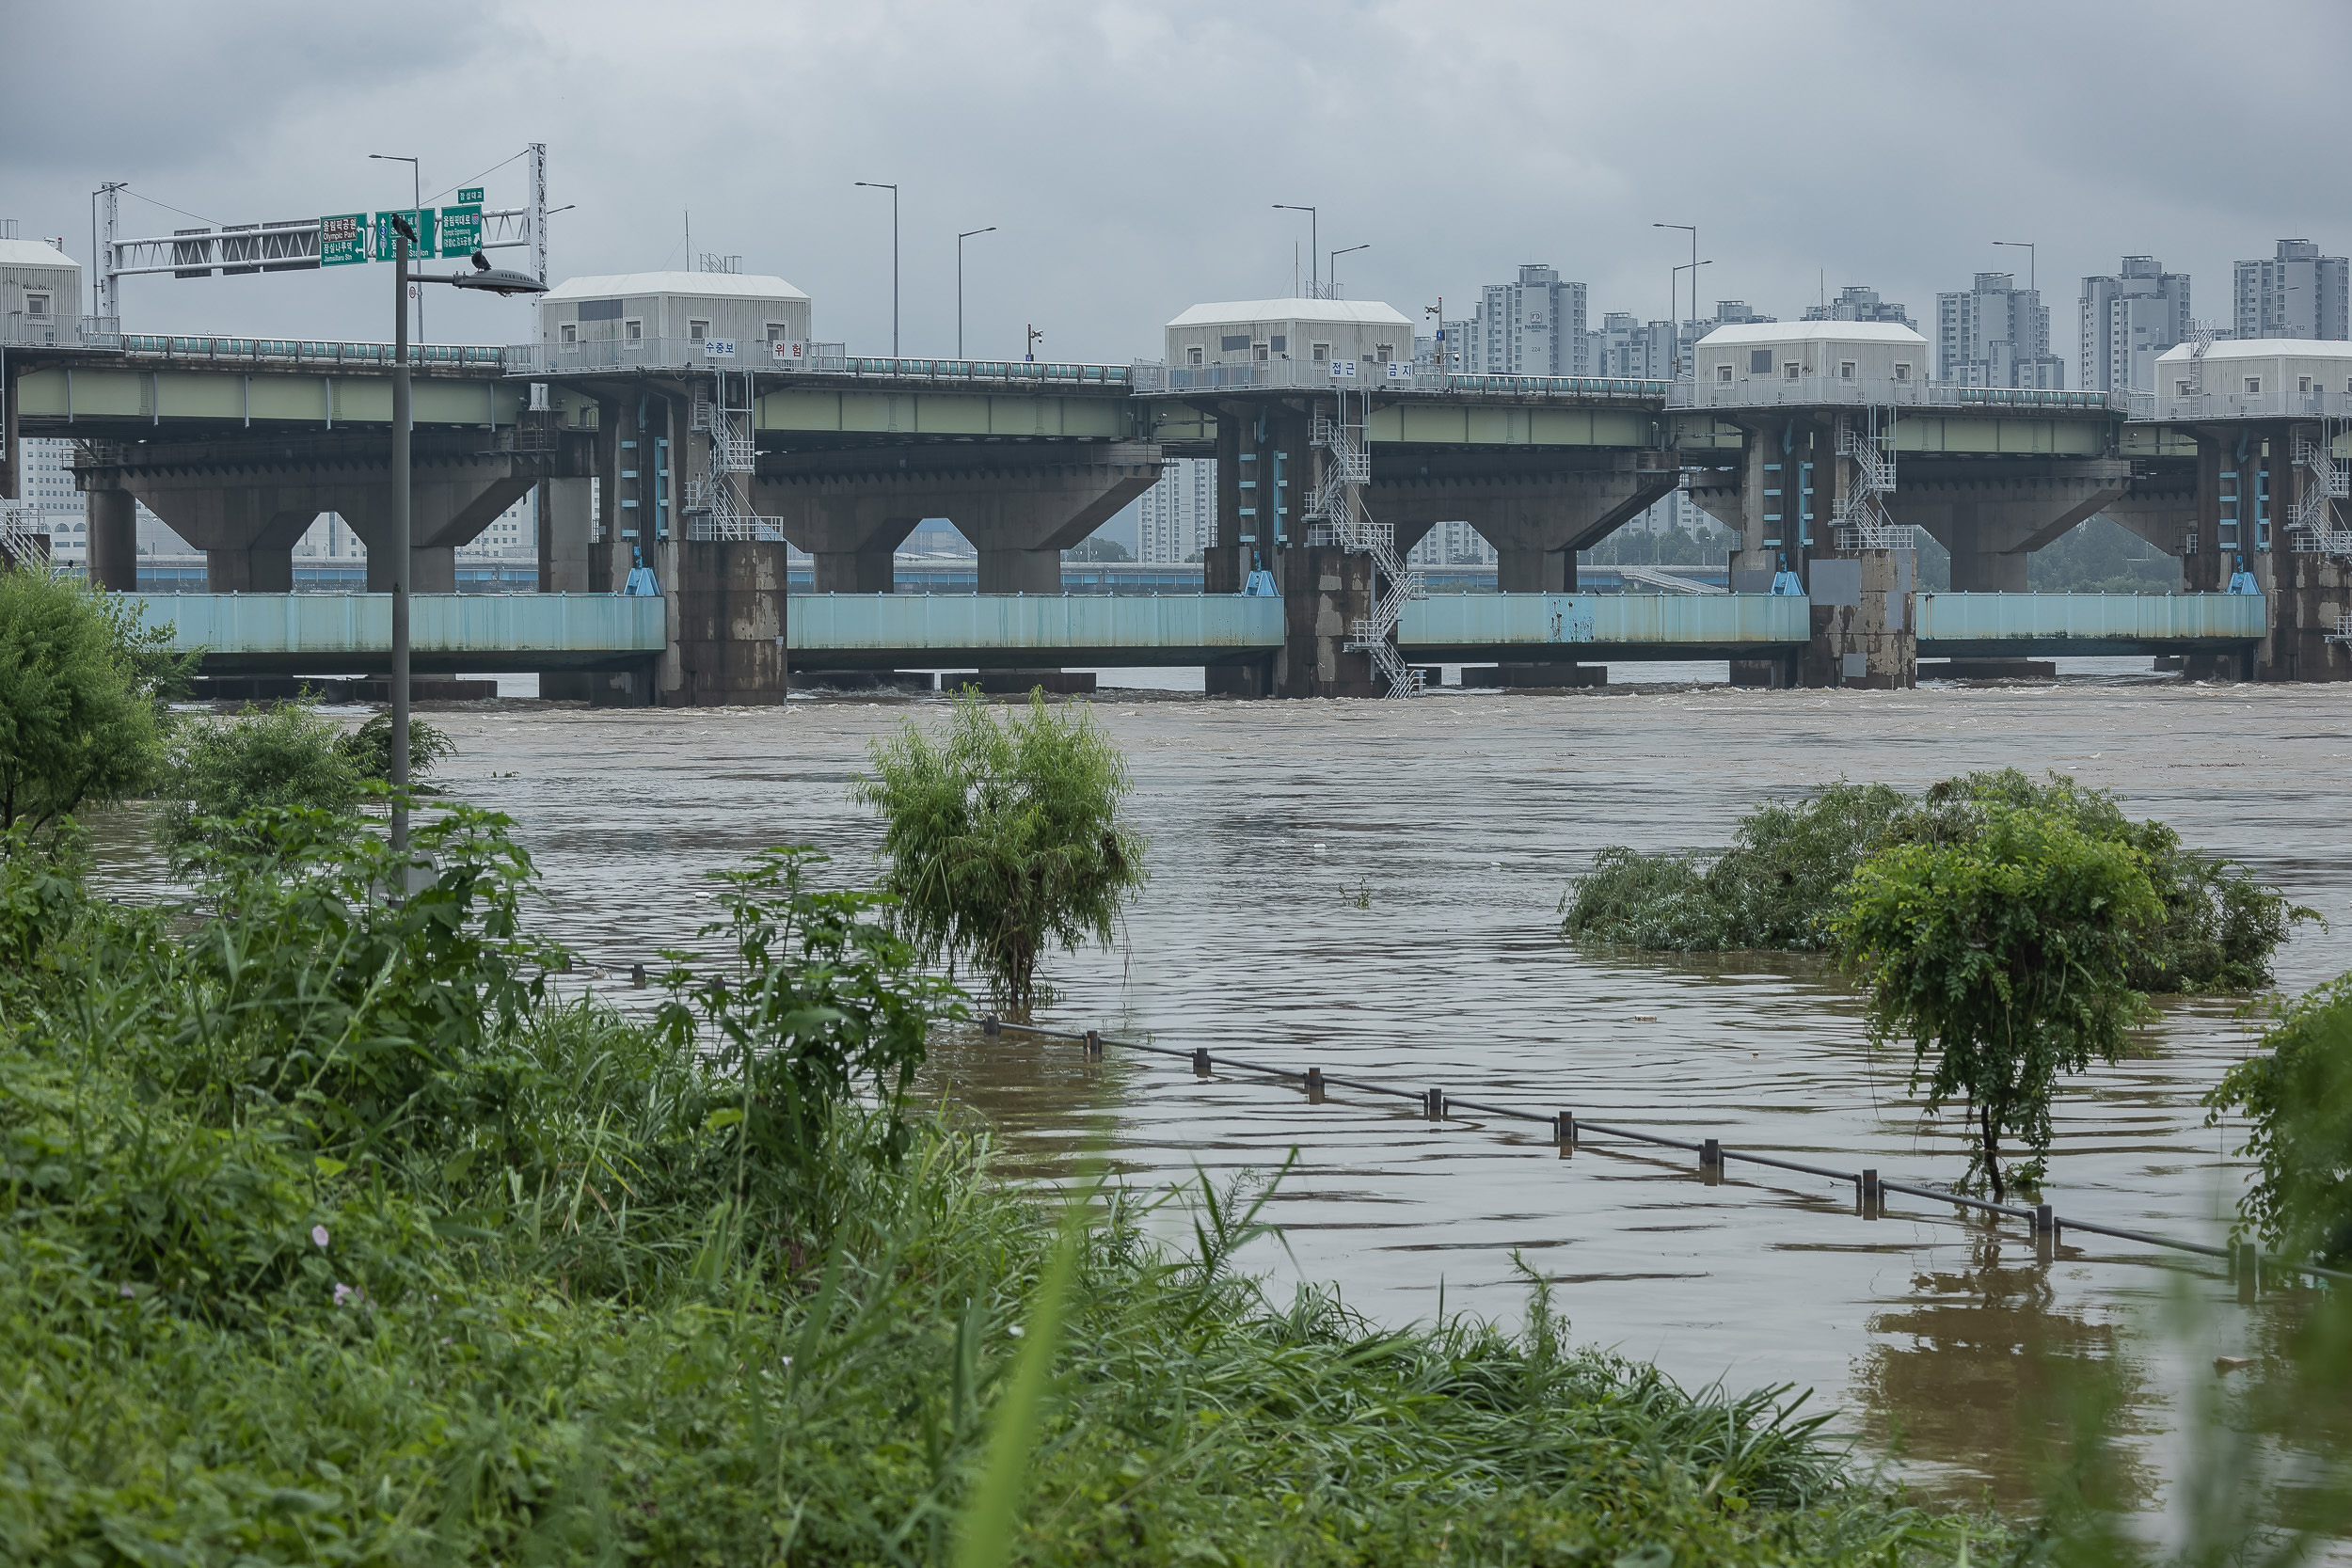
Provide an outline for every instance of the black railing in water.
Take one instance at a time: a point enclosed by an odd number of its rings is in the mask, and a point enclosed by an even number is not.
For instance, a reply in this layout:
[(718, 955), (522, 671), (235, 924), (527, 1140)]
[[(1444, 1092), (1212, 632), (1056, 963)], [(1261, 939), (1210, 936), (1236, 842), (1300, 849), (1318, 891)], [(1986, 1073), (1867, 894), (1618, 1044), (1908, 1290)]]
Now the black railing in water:
[(1214, 1053), (1204, 1048), (1188, 1050), (1110, 1038), (1094, 1030), (1073, 1033), (1008, 1022), (993, 1016), (981, 1020), (983, 1032), (992, 1036), (1006, 1030), (1082, 1043), (1089, 1058), (1103, 1056), (1105, 1045), (1187, 1061), (1197, 1075), (1205, 1076), (1219, 1067), (1300, 1085), (1313, 1100), (1332, 1086), (1412, 1101), (1431, 1119), (1447, 1119), (1457, 1109), (1549, 1127), (1554, 1145), (1573, 1149), (1589, 1133), (1697, 1153), (1702, 1170), (1719, 1173), (1732, 1161), (1811, 1175), (1852, 1185), (1866, 1209), (1879, 1209), (1887, 1195), (1907, 1196), (2026, 1221), (2038, 1238), (2055, 1239), (2066, 1229), (2224, 1259), (2242, 1287), (2256, 1285), (2262, 1268), (2284, 1269), (2334, 1280), (2352, 1280), (2352, 1274), (2259, 1252), (2254, 1246), (2222, 1247), (2067, 1218), (2046, 1204), (2025, 1206), (1997, 1203), (1945, 1189), (1881, 1180), (1876, 1169), (1846, 1171), (1723, 1146), (1718, 1138), (1686, 1139), (1581, 1118), (1572, 1110), (1542, 1113), (1450, 1096), (1441, 1086), (1416, 1089), (1327, 1074), (1320, 1069), (1292, 1069)]

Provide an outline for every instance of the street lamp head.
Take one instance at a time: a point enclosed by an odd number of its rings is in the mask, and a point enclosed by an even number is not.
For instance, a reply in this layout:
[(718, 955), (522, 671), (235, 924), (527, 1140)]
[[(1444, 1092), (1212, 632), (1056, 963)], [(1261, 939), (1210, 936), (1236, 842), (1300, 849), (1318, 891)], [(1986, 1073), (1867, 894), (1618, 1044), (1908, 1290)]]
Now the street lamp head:
[(470, 274), (453, 274), (448, 280), (454, 287), (507, 296), (547, 293), (548, 286), (529, 274), (514, 270), (491, 268), (486, 265), (486, 260), (477, 253), (474, 259), (476, 267), (483, 269)]

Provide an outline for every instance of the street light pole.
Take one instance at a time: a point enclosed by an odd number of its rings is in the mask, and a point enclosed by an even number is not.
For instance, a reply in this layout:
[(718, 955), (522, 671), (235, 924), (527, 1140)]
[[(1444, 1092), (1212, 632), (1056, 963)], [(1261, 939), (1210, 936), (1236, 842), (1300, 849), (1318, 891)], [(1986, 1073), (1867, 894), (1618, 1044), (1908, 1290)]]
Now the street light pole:
[(2035, 242), (2006, 242), (1996, 241), (1991, 243), (1996, 246), (2020, 247), (2029, 249), (2029, 292), (2038, 293), (2037, 266), (2038, 259)]
[(1329, 254), (1328, 264), (1326, 275), (1331, 278), (1330, 288), (1336, 298), (1336, 262), (1338, 256), (1371, 247), (1371, 241), (1358, 245), (1336, 250)]
[(971, 237), (995, 231), (996, 226), (958, 233), (957, 306), (958, 309), (957, 358), (961, 361), (964, 352), (963, 242)]
[[(395, 856), (405, 856), (410, 839), (406, 793), (409, 783), (410, 674), (409, 582), (411, 562), (411, 380), (408, 353), (409, 233), (405, 223), (395, 221), (395, 355), (392, 384), (391, 479), (392, 483), (391, 577), (391, 690), (390, 784), (392, 791), (390, 838)], [(407, 870), (405, 857), (401, 863), (403, 882), (394, 895), (405, 897)]]
[(1691, 235), (1692, 260), (1687, 268), (1677, 267), (1670, 272), (1670, 326), (1674, 332), (1675, 351), (1671, 363), (1671, 375), (1678, 380), (1681, 367), (1681, 340), (1680, 324), (1671, 319), (1677, 305), (1673, 276), (1682, 270), (1692, 270), (1693, 274), (1692, 320), (1696, 319), (1696, 268), (1700, 263), (1697, 257), (1697, 226), (1654, 222), (1653, 227), (1688, 231)]
[(1272, 205), (1275, 210), (1305, 211), (1311, 214), (1311, 233), (1310, 251), (1311, 272), (1311, 297), (1319, 297), (1319, 286), (1313, 273), (1314, 265), (1320, 258), (1319, 245), (1319, 211), (1313, 206), (1277, 203)]
[(859, 187), (886, 189), (891, 192), (893, 208), (893, 359), (899, 356), (900, 294), (899, 290), (899, 188), (896, 183), (857, 182)]

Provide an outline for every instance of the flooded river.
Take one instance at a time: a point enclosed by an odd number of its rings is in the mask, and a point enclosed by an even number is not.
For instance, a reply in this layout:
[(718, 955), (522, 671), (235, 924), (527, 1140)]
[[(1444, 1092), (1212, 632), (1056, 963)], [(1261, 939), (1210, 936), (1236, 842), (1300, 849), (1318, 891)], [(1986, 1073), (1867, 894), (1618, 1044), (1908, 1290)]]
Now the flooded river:
[[(1622, 689), (1566, 697), (1445, 692), (1412, 703), (1230, 703), (1105, 691), (1094, 710), (1131, 756), (1153, 878), (1115, 950), (1057, 960), (1062, 1001), (1041, 1021), (1623, 1122), (1927, 1183), (1952, 1180), (1964, 1164), (1952, 1129), (1921, 1122), (1901, 1060), (1868, 1050), (1854, 998), (1817, 964), (1793, 959), (1673, 960), (1573, 949), (1555, 935), (1563, 891), (1600, 847), (1714, 847), (1748, 804), (1840, 776), (1915, 786), (1972, 768), (2060, 768), (2175, 825), (2190, 843), (2244, 859), (2336, 923), (2297, 935), (2280, 969), (2290, 990), (2352, 968), (2351, 688), (2218, 688), (2083, 678), (2052, 686), (1859, 693)], [(1671, 1151), (1594, 1143), (1563, 1160), (1532, 1126), (1420, 1119), (1408, 1106), (1338, 1093), (1326, 1104), (1245, 1075), (1197, 1080), (1183, 1062), (1129, 1054), (1089, 1070), (1070, 1047), (966, 1035), (942, 1042), (928, 1086), (983, 1108), (1034, 1169), (1097, 1135), (1138, 1187), (1296, 1164), (1269, 1207), (1284, 1234), (1255, 1259), (1270, 1273), (1335, 1281), (1357, 1307), (1395, 1322), (1459, 1309), (1517, 1317), (1531, 1268), (1552, 1279), (1577, 1338), (1659, 1363), (1685, 1383), (1798, 1384), (1935, 1492), (2023, 1498), (2035, 1351), (2121, 1367), (2129, 1429), (2154, 1463), (2211, 1356), (2260, 1349), (2289, 1305), (2243, 1307), (2211, 1266), (2077, 1233), (2043, 1261), (2018, 1226), (1989, 1227), (1917, 1203), (1866, 1221), (1847, 1186), (1738, 1166), (1717, 1186)], [(512, 813), (545, 873), (554, 930), (593, 962), (622, 973), (706, 917), (699, 875), (765, 845), (805, 841), (830, 850), (843, 878), (866, 877), (879, 833), (844, 792), (872, 739), (942, 704), (798, 699), (781, 710), (605, 712), (514, 705), (436, 713), (460, 748), (443, 776), (453, 794)], [(2169, 1006), (2138, 1057), (2066, 1084), (2047, 1196), (2071, 1216), (2215, 1242), (2243, 1178), (2196, 1101), (2253, 1037), (2229, 1001)], [(2185, 1337), (2154, 1332), (2176, 1297), (2202, 1305)]]

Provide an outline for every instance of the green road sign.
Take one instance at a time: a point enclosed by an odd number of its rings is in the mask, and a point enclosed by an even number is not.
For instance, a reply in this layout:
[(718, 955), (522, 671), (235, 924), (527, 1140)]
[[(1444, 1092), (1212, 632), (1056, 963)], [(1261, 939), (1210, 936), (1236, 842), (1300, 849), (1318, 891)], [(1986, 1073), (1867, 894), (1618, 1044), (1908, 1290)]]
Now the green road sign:
[(485, 199), (485, 187), (464, 187), (456, 192), (456, 199), (459, 205), (480, 205)]
[(321, 232), (321, 266), (334, 266), (367, 262), (369, 259), (366, 244), (366, 221), (363, 214), (325, 215), (320, 219)]
[(373, 256), (378, 261), (391, 261), (394, 257), (396, 236), (390, 220), (396, 216), (407, 218), (416, 231), (417, 243), (410, 249), (411, 259), (435, 256), (437, 249), (436, 209), (423, 209), (420, 211), (384, 211), (376, 213), (373, 227)]
[(440, 254), (444, 257), (467, 257), (476, 250), (481, 243), (482, 213), (479, 204), (439, 209), (439, 235)]

